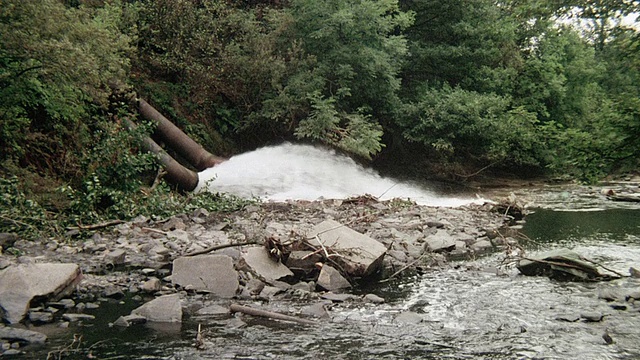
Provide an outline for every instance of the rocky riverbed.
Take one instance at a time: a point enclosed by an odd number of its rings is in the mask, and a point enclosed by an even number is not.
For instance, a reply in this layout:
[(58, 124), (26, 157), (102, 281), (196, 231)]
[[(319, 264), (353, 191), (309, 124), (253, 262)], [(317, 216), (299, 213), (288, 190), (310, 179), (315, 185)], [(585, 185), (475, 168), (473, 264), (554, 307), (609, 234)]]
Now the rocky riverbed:
[[(489, 204), (452, 208), (420, 206), (407, 201), (395, 200), (380, 202), (365, 196), (346, 200), (302, 201), (283, 203), (257, 203), (234, 213), (210, 213), (204, 209), (160, 220), (141, 217), (129, 222), (101, 229), (86, 240), (75, 240), (73, 231), (65, 241), (48, 240), (30, 241), (8, 237), (3, 243), (4, 252), (0, 257), (0, 302), (5, 311), (2, 315), (5, 321), (14, 324), (3, 328), (2, 347), (6, 354), (20, 353), (27, 343), (45, 341), (38, 331), (40, 325), (66, 327), (73, 321), (91, 322), (93, 317), (85, 312), (105, 302), (132, 296), (143, 305), (127, 316), (112, 320), (115, 326), (135, 326), (140, 322), (180, 322), (183, 315), (229, 312), (229, 304), (259, 301), (268, 309), (278, 310), (278, 300), (305, 300), (305, 308), (295, 315), (300, 321), (324, 315), (326, 302), (350, 299), (380, 304), (386, 299), (361, 291), (370, 283), (445, 266), (449, 257), (471, 258), (516, 242), (500, 231), (513, 219)], [(52, 274), (63, 271), (51, 268), (52, 264), (66, 264), (67, 278), (54, 280), (61, 283), (41, 292), (25, 282), (51, 283)], [(28, 280), (15, 280), (16, 269), (29, 273)], [(20, 287), (31, 288), (25, 293), (20, 292)]]

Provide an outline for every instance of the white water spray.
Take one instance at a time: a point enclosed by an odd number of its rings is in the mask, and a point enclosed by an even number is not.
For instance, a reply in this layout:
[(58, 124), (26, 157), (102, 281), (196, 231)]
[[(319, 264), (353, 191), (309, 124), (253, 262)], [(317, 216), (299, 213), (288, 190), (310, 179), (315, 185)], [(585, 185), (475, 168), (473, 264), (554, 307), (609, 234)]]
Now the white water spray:
[(297, 145), (286, 143), (281, 145), (262, 148), (235, 156), (219, 165), (199, 173), (199, 184), (195, 191), (208, 190), (214, 192), (228, 193), (244, 197), (257, 197), (272, 201), (332, 199), (344, 199), (349, 197), (367, 194), (374, 196), (381, 200), (387, 200), (395, 198), (410, 199), (421, 205), (454, 207), (472, 203), (479, 200), (437, 196), (432, 192), (417, 186), (382, 177), (372, 170), (364, 168), (348, 157), (332, 151), (308, 145)]

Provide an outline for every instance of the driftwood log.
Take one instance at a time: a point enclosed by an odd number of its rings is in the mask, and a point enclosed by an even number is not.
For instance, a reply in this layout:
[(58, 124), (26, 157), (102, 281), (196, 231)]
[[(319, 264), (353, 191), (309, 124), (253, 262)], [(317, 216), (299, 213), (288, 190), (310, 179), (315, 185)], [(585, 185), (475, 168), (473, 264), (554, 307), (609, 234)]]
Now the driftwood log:
[(250, 315), (255, 316), (262, 317), (293, 322), (309, 325), (315, 325), (316, 322), (309, 320), (291, 316), (273, 312), (258, 309), (237, 304), (231, 304), (229, 308), (231, 312), (239, 312)]

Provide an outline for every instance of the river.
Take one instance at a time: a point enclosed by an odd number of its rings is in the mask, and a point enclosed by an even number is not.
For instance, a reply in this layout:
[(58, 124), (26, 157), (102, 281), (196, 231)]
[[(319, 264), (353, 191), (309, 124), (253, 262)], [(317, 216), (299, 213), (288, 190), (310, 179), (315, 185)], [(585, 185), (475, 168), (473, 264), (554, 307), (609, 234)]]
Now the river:
[[(98, 354), (100, 359), (449, 359), (640, 359), (640, 307), (622, 299), (611, 304), (598, 296), (604, 292), (613, 291), (623, 294), (640, 290), (640, 279), (628, 278), (607, 282), (587, 283), (558, 282), (544, 277), (521, 276), (513, 264), (505, 262), (505, 253), (499, 252), (478, 258), (453, 262), (448, 266), (358, 290), (362, 293), (374, 293), (386, 299), (386, 304), (367, 304), (359, 302), (327, 303), (329, 317), (319, 320), (315, 326), (293, 324), (243, 316), (243, 320), (209, 316), (188, 316), (180, 326), (160, 327), (135, 326), (127, 328), (109, 327), (103, 319), (114, 319), (129, 312), (135, 306), (129, 301), (105, 303), (94, 312), (98, 320), (81, 328), (73, 328), (53, 336), (48, 349), (68, 346), (74, 332), (82, 332), (82, 351), (63, 358), (86, 358), (88, 354)], [(532, 203), (532, 211), (520, 231), (524, 235), (520, 243), (529, 254), (554, 248), (567, 247), (618, 272), (627, 273), (630, 266), (640, 267), (640, 209), (636, 205), (607, 202), (599, 193), (599, 189), (569, 186), (528, 188), (515, 192)], [(279, 180), (267, 183), (262, 180), (258, 160), (253, 181), (262, 184), (261, 190), (246, 190), (249, 194), (265, 196), (275, 200), (304, 188), (281, 187), (291, 179), (302, 175), (308, 186), (315, 186), (329, 170), (323, 168), (313, 177), (288, 172)], [(473, 199), (450, 197), (425, 192), (408, 196), (450, 206)], [(274, 305), (282, 312), (300, 313), (307, 304), (297, 300)], [(202, 350), (196, 350), (193, 345), (199, 324), (208, 346)], [(391, 187), (403, 188), (391, 182), (383, 186), (369, 189), (380, 195)], [(605, 317), (599, 322), (586, 322), (583, 314), (599, 314)], [(607, 332), (614, 342), (608, 345), (602, 336)], [(333, 187), (335, 191), (349, 189), (345, 184)], [(226, 181), (224, 176), (219, 176), (219, 184)], [(363, 176), (378, 176), (364, 171)]]

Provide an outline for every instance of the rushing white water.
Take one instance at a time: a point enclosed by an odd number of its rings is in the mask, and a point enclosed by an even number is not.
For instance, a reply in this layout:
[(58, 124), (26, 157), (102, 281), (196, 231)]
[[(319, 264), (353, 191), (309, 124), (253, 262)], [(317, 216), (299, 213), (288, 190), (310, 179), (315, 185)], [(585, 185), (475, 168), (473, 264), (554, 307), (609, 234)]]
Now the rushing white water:
[(433, 192), (418, 186), (382, 177), (372, 170), (364, 168), (348, 157), (338, 154), (333, 151), (308, 145), (285, 144), (262, 148), (232, 157), (228, 161), (199, 173), (200, 180), (196, 191), (206, 190), (233, 194), (244, 197), (257, 197), (272, 201), (332, 199), (342, 199), (354, 196), (368, 194), (383, 200), (396, 198), (409, 199), (423, 205), (455, 207), (479, 201), (475, 199), (438, 196)]

